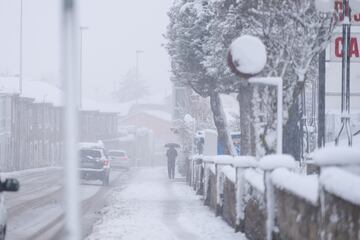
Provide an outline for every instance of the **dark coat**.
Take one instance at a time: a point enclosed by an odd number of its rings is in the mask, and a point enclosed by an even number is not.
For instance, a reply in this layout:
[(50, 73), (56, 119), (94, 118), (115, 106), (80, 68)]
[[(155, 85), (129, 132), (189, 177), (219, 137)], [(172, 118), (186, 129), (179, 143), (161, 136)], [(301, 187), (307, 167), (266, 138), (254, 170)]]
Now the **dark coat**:
[(177, 152), (175, 148), (170, 148), (168, 149), (166, 154), (169, 161), (175, 161), (176, 158), (178, 154), (177, 153)]

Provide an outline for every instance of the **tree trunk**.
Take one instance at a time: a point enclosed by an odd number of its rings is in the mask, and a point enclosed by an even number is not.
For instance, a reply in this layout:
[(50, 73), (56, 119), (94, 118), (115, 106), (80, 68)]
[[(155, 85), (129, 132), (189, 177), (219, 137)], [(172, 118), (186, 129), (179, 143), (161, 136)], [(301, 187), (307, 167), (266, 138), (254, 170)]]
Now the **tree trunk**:
[(252, 118), (252, 104), (253, 89), (250, 84), (247, 83), (240, 86), (239, 91), (238, 98), (240, 110), (240, 127), (241, 131), (240, 148), (241, 155), (255, 155), (255, 142), (254, 127), (251, 120)]
[(212, 92), (210, 96), (210, 104), (213, 115), (215, 125), (217, 129), (218, 137), (218, 145), (222, 143), (224, 148), (224, 154), (229, 155), (235, 155), (236, 153), (232, 143), (231, 137), (228, 131), (226, 117), (223, 111), (223, 108), (221, 100), (219, 94), (215, 92)]
[(285, 126), (284, 125), (283, 138), (283, 152), (292, 155), (296, 160), (300, 160), (301, 152), (301, 132), (299, 124), (300, 119), (301, 121), (301, 116), (299, 110), (299, 104), (298, 99), (292, 106), (290, 110), (289, 111), (289, 118)]

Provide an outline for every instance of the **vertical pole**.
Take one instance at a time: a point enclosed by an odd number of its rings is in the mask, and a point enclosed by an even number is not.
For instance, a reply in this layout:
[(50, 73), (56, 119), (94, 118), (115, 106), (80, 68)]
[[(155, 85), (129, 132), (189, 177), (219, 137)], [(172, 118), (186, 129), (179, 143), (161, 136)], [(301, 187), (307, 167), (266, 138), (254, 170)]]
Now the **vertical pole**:
[[(138, 85), (138, 70), (139, 54), (140, 53), (137, 49), (136, 54), (136, 76), (135, 83), (137, 87)], [(136, 106), (138, 103), (138, 99), (139, 95), (138, 97), (138, 91), (136, 94)]]
[(277, 86), (277, 129), (277, 154), (282, 154), (283, 135), (283, 91), (283, 86), (282, 79), (281, 77), (278, 81)]
[(346, 80), (345, 99), (346, 119), (345, 118), (346, 124), (346, 131), (348, 138), (348, 145), (352, 147), (352, 134), (350, 120), (350, 53), (349, 55), (350, 51), (351, 29), (351, 21), (350, 23), (351, 15), (351, 11), (349, 3), (350, 0), (345, 0), (347, 3), (346, 8), (348, 19), (348, 23), (346, 26), (347, 38), (346, 40), (347, 44), (346, 65)]
[(64, 112), (64, 120), (65, 124), (64, 128), (65, 144), (64, 152), (65, 162), (65, 189), (64, 193), (65, 207), (65, 239), (74, 240), (79, 240), (81, 237), (81, 233), (79, 197), (78, 157), (78, 111), (77, 107), (78, 103), (79, 70), (78, 45), (77, 36), (79, 28), (77, 22), (77, 0), (63, 0), (62, 25), (63, 32), (62, 36), (63, 52), (62, 60), (64, 88), (64, 103), (65, 107)]
[(19, 37), (19, 93), (21, 96), (23, 89), (23, 74), (22, 70), (23, 54), (23, 0), (20, 0), (20, 20)]
[(343, 44), (342, 51), (342, 76), (341, 109), (341, 127), (339, 132), (335, 140), (335, 144), (338, 145), (341, 134), (344, 129), (344, 127), (348, 138), (348, 145), (352, 147), (352, 135), (350, 121), (350, 60), (349, 49), (351, 33), (351, 24), (350, 20), (351, 12), (349, 5), (349, 0), (343, 0), (343, 12), (344, 18), (342, 27), (343, 27), (342, 39)]
[(80, 27), (80, 56), (79, 73), (79, 80), (80, 78), (79, 85), (79, 109), (82, 109), (82, 67), (83, 69), (82, 65), (83, 49), (82, 43), (83, 45), (83, 27)]
[(325, 123), (326, 119), (325, 118), (325, 107), (326, 95), (325, 90), (326, 68), (326, 50), (323, 50), (319, 55), (319, 71), (318, 92), (318, 135), (317, 142), (318, 148), (324, 147), (325, 145), (325, 132), (326, 128)]

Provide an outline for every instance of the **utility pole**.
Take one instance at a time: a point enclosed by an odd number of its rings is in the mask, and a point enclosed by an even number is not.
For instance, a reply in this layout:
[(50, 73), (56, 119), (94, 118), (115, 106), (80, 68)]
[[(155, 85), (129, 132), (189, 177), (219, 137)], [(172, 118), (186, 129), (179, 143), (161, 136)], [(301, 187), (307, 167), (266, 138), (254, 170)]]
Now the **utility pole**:
[(79, 71), (80, 75), (79, 92), (80, 97), (79, 108), (82, 109), (82, 89), (83, 81), (82, 76), (83, 76), (82, 72), (83, 66), (83, 31), (88, 30), (88, 27), (82, 26), (80, 28), (80, 67)]
[[(135, 72), (136, 76), (134, 77), (136, 77), (135, 82), (136, 80), (136, 86), (140, 85), (139, 84), (139, 55), (145, 51), (141, 50), (136, 50), (136, 74)], [(138, 104), (138, 100), (139, 96), (137, 91), (136, 96), (136, 105)]]
[(73, 240), (81, 240), (80, 208), (79, 181), (79, 177), (78, 168), (79, 164), (78, 147), (78, 98), (79, 76), (79, 60), (78, 56), (79, 52), (78, 43), (78, 36), (79, 30), (77, 14), (77, 10), (78, 0), (62, 0), (62, 36), (61, 41), (63, 49), (62, 62), (64, 94), (64, 155), (65, 159), (64, 174), (65, 225), (65, 234), (64, 239)]
[(21, 95), (23, 91), (23, 74), (22, 70), (23, 54), (23, 0), (20, 0), (20, 14), (19, 33), (19, 94)]
[(318, 91), (318, 129), (317, 144), (318, 148), (324, 147), (325, 145), (325, 133), (326, 129), (325, 122), (325, 105), (326, 95), (325, 91), (326, 69), (326, 50), (323, 50), (319, 55), (319, 70)]

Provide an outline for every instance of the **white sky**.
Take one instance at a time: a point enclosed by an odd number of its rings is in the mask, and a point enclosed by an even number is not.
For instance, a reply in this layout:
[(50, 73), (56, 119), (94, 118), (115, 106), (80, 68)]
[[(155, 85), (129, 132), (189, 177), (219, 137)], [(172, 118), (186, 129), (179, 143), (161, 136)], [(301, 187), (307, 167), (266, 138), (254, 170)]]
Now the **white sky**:
[[(145, 51), (140, 57), (140, 70), (142, 77), (151, 88), (151, 93), (164, 96), (170, 93), (169, 68), (169, 58), (165, 49), (160, 45), (166, 41), (162, 36), (166, 31), (168, 21), (167, 12), (172, 2), (171, 0), (81, 0), (80, 5), (80, 24), (89, 28), (83, 35), (83, 92), (89, 97), (98, 99), (108, 97), (113, 89), (115, 83), (131, 68), (135, 66), (135, 51), (139, 49)], [(23, 72), (24, 78), (39, 79), (46, 79), (50, 81), (59, 82), (60, 76), (59, 70), (60, 8), (60, 0), (23, 0)], [(0, 74), (19, 74), (19, 18), (20, 0), (0, 0)]]

